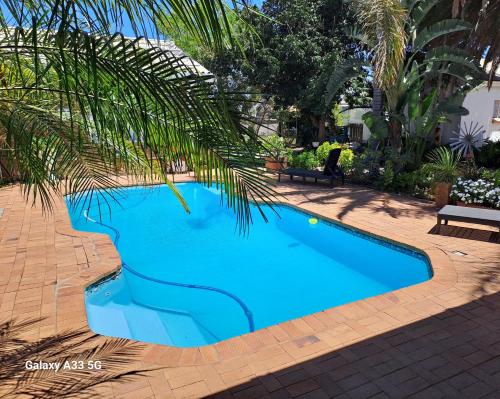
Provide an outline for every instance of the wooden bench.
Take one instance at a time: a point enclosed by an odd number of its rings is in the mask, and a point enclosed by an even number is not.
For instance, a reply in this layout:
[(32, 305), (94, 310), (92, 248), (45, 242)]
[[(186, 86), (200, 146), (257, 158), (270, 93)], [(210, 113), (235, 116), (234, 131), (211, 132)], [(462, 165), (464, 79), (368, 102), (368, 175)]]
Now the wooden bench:
[(443, 220), (445, 225), (447, 225), (449, 221), (454, 221), (485, 225), (496, 227), (500, 230), (500, 210), (466, 207), (447, 205), (437, 213), (437, 222), (438, 226), (441, 226)]

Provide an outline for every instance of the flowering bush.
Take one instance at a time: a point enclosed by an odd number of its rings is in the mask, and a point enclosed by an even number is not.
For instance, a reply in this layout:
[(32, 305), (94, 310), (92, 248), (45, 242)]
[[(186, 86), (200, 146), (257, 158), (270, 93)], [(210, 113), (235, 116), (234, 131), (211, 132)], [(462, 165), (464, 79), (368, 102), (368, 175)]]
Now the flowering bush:
[(458, 178), (456, 182), (452, 187), (451, 198), (457, 201), (461, 201), (467, 204), (475, 204), (494, 207), (495, 208), (500, 208), (500, 187), (495, 185), (493, 182), (483, 179), (475, 180), (465, 180)]

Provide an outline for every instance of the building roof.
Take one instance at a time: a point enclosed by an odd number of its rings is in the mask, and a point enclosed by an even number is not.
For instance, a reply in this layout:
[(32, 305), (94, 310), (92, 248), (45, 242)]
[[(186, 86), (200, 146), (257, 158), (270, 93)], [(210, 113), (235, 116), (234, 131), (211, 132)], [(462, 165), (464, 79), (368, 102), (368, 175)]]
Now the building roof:
[[(180, 63), (189, 69), (193, 72), (199, 75), (211, 75), (210, 71), (209, 71), (203, 66), (195, 60), (187, 56), (172, 40), (161, 39), (150, 39), (142, 38), (138, 40), (138, 45), (144, 48), (149, 48), (154, 47), (159, 48), (163, 51), (170, 53), (174, 57), (178, 59)], [(126, 37), (126, 39), (133, 40), (137, 39), (133, 37)]]

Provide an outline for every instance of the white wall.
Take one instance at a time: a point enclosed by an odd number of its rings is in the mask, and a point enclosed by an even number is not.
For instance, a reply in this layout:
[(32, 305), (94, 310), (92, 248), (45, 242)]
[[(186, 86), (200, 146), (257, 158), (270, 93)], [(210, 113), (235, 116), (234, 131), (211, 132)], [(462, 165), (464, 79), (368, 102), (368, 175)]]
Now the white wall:
[(497, 137), (500, 136), (500, 121), (493, 121), (494, 104), (495, 100), (500, 100), (500, 82), (494, 82), (492, 87), (489, 91), (486, 84), (482, 84), (471, 91), (465, 97), (463, 105), (469, 111), (469, 115), (461, 117), (461, 125), (473, 123), (473, 127), (476, 122), (485, 127), (486, 133), (484, 139), (488, 138), (493, 135)]
[(352, 123), (357, 124), (363, 124), (363, 142), (366, 142), (370, 136), (370, 131), (367, 126), (363, 122), (362, 115), (371, 110), (371, 108), (353, 108), (355, 109), (350, 109), (343, 112), (346, 124)]

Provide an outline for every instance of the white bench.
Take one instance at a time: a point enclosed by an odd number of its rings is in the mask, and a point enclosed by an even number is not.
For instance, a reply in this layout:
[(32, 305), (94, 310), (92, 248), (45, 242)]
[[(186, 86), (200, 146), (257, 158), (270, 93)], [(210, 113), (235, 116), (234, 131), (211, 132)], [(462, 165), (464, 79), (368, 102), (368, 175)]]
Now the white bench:
[(496, 227), (500, 230), (500, 210), (466, 207), (447, 205), (437, 213), (437, 222), (438, 226), (441, 226), (443, 220), (445, 225), (447, 225), (449, 221), (454, 221), (485, 225)]

